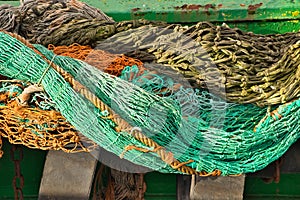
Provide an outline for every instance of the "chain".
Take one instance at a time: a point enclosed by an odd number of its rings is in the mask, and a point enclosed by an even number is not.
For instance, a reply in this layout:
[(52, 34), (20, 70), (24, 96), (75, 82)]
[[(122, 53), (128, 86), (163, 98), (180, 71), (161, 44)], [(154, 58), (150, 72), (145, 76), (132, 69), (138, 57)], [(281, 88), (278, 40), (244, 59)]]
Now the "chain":
[(24, 178), (22, 174), (21, 175), (21, 170), (20, 163), (23, 159), (23, 151), (20, 145), (12, 145), (11, 152), (10, 150), (11, 156), (11, 158), (14, 163), (15, 175), (13, 178), (13, 182), (12, 182), (14, 190), (15, 200), (23, 200), (23, 194)]
[(2, 146), (2, 139), (0, 134), (0, 159), (3, 155)]

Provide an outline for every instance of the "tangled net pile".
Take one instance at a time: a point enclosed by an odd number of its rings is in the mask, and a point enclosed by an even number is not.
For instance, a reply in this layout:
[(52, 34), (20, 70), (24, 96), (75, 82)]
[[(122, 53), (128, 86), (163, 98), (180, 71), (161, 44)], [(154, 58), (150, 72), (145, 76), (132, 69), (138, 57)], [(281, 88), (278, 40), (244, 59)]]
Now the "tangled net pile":
[(49, 101), (43, 93), (35, 93), (31, 100), (30, 105), (22, 106), (18, 103), (17, 98), (19, 97), (27, 99), (28, 94), (24, 88), (29, 86), (19, 81), (7, 80), (0, 80), (0, 135), (8, 139), (12, 144), (22, 144), (31, 148), (36, 148), (44, 150), (62, 150), (66, 152), (74, 152), (89, 151), (95, 148), (96, 144), (79, 133), (76, 130), (59, 112), (54, 109)]
[[(37, 43), (46, 43), (52, 41), (54, 44), (57, 38), (50, 38), (55, 34), (59, 37), (60, 41), (66, 33), (75, 40), (70, 42), (81, 41), (92, 42), (89, 37), (83, 35), (94, 35), (100, 31), (98, 27), (103, 24), (113, 24), (113, 20), (97, 9), (93, 8), (82, 2), (70, 0), (71, 1), (50, 1), (42, 0), (38, 1), (32, 0), (16, 8), (11, 6), (4, 5), (0, 7), (0, 14), (1, 18), (0, 23), (4, 30), (17, 33), (27, 38), (31, 41)], [(82, 35), (77, 33), (80, 28)], [(67, 40), (71, 40), (68, 37)], [(60, 42), (64, 44), (64, 41)], [(80, 27), (76, 26), (80, 25)]]
[[(244, 103), (255, 103), (260, 106), (281, 104), (291, 101), (299, 96), (298, 66), (300, 62), (298, 58), (300, 33), (294, 33), (263, 35), (243, 32), (238, 29), (233, 29), (226, 26), (215, 26), (205, 21), (189, 27), (184, 27), (180, 25), (167, 25), (163, 23), (142, 20), (134, 21), (115, 22), (101, 11), (86, 4), (75, 0), (53, 0), (49, 1), (41, 0), (36, 1), (31, 0), (18, 7), (4, 5), (0, 6), (0, 27), (4, 30), (17, 33), (33, 43), (38, 43), (46, 46), (50, 44), (59, 45), (70, 45), (74, 43), (85, 45), (96, 46), (100, 49), (119, 54), (126, 54), (131, 57), (139, 58), (143, 61), (153, 60), (162, 64), (167, 65), (183, 74), (195, 88), (205, 88), (210, 84), (210, 91), (231, 102)], [(225, 90), (213, 90), (218, 87), (219, 83), (224, 84)]]
[[(97, 48), (106, 50), (112, 53), (119, 53), (120, 48), (123, 53), (140, 59), (152, 57), (157, 62), (168, 66), (181, 73), (193, 84), (195, 88), (206, 88), (209, 84), (209, 90), (222, 97), (228, 101), (240, 103), (255, 103), (260, 106), (274, 105), (288, 102), (300, 96), (299, 88), (300, 84), (299, 80), (300, 48), (300, 33), (288, 33), (281, 35), (277, 34), (271, 35), (262, 35), (243, 32), (238, 29), (233, 29), (226, 26), (215, 26), (206, 22), (202, 22), (190, 27), (183, 27), (179, 25), (174, 25), (164, 28), (149, 26), (144, 26), (139, 28), (118, 33), (104, 41), (99, 42)], [(224, 91), (219, 89), (220, 83), (225, 85)]]
[(137, 27), (148, 24), (164, 24), (159, 22), (151, 22), (144, 20), (126, 21), (115, 23), (113, 19), (104, 14), (103, 12), (84, 3), (76, 0), (31, 0), (23, 2), (25, 4), (15, 7), (8, 5), (0, 5), (0, 27), (4, 30), (16, 33), (27, 39), (31, 42), (41, 44), (45, 46), (49, 44), (60, 45), (70, 45), (74, 43), (78, 43), (84, 45), (93, 45), (95, 42), (108, 37), (118, 32), (127, 30), (131, 28)]
[[(226, 102), (219, 97), (209, 93), (205, 90), (194, 90), (185, 86), (166, 74), (159, 74), (152, 70), (147, 70), (134, 66), (124, 67), (119, 78), (108, 74), (84, 62), (69, 57), (59, 56), (40, 45), (31, 45), (21, 38), (14, 35), (1, 32), (0, 37), (0, 71), (1, 75), (35, 84), (40, 83), (49, 97), (55, 104), (56, 109), (82, 134), (107, 150), (135, 163), (161, 172), (184, 173), (203, 175), (225, 175), (251, 172), (261, 169), (271, 162), (277, 159), (299, 138), (298, 113), (299, 99), (284, 105), (261, 108), (251, 104), (239, 104)], [(152, 63), (152, 69), (158, 64)], [(150, 64), (144, 66), (150, 68)]]
[[(28, 94), (23, 90), (30, 85), (20, 81), (9, 80), (5, 77), (1, 75), (0, 86), (0, 104), (2, 105), (0, 108), (0, 122), (1, 126), (0, 131), (2, 136), (8, 138), (10, 143), (17, 144), (22, 144), (31, 148), (36, 148), (44, 150), (62, 150), (66, 152), (78, 152), (85, 151), (89, 152), (96, 148), (96, 144), (92, 141), (87, 139), (81, 134), (70, 124), (66, 120), (59, 112), (55, 111), (56, 108), (54, 103), (41, 91), (32, 91), (34, 96), (30, 98), (30, 91)], [(141, 61), (127, 57), (123, 55), (114, 55), (98, 50), (94, 50), (88, 46), (81, 46), (77, 44), (74, 44), (68, 47), (64, 46), (56, 47), (50, 44), (48, 49), (52, 49), (57, 55), (66, 55), (83, 60), (113, 75), (119, 75), (122, 70), (126, 66), (137, 65), (142, 72), (143, 70)], [(26, 105), (20, 105), (20, 102), (17, 102), (21, 96), (25, 99)]]

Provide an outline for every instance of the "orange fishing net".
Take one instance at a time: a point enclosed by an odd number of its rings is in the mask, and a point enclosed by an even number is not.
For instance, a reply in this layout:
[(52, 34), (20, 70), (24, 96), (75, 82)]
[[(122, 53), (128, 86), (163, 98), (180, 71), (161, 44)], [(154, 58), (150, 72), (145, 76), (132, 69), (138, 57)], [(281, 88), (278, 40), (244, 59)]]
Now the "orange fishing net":
[[(69, 153), (72, 152), (86, 152), (90, 151), (96, 147), (96, 144), (82, 135), (69, 123), (66, 120), (58, 111), (52, 110), (44, 110), (32, 105), (22, 106), (14, 97), (16, 97), (17, 93), (12, 93), (9, 91), (0, 93), (0, 158), (2, 155), (1, 147), (2, 145), (1, 136), (8, 139), (11, 144), (22, 144), (30, 148), (46, 150), (62, 150)], [(24, 87), (18, 83), (14, 83), (15, 86)]]
[(116, 54), (112, 54), (102, 50), (94, 50), (89, 46), (83, 46), (75, 43), (69, 46), (58, 46), (50, 45), (49, 44), (48, 49), (53, 51), (54, 53), (58, 55), (67, 56), (81, 60), (82, 60), (91, 65), (103, 71), (112, 75), (119, 76), (120, 76), (123, 69), (127, 66), (131, 66), (135, 65), (138, 66), (140, 72), (142, 73), (144, 69), (143, 64), (140, 60), (128, 57), (124, 55)]

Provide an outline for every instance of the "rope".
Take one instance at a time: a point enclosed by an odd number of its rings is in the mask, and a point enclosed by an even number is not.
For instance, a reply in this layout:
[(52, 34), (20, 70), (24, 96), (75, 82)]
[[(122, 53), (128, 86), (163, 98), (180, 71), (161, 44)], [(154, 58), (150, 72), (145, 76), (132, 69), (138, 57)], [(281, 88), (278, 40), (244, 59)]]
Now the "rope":
[[(54, 102), (59, 110), (78, 130), (104, 148), (133, 162), (163, 172), (184, 173), (201, 173), (205, 175), (212, 174), (231, 175), (256, 171), (263, 168), (269, 163), (277, 159), (299, 138), (299, 128), (297, 124), (299, 113), (299, 104), (298, 100), (285, 104), (261, 108), (250, 104), (238, 104), (226, 102), (220, 98), (204, 90), (194, 90), (178, 83), (166, 74), (156, 74), (146, 70), (141, 74), (136, 66), (125, 67), (120, 77), (111, 76), (81, 61), (68, 57), (56, 56), (53, 63), (64, 70), (59, 72), (65, 77), (67, 72), (71, 78), (75, 77), (77, 81), (104, 104), (108, 106), (131, 126), (129, 131), (121, 129), (117, 132), (114, 125), (109, 124), (109, 119), (101, 117), (102, 110), (98, 109), (82, 95), (72, 89), (73, 83), (69, 84), (52, 67), (47, 72), (42, 81), (44, 89)], [(0, 71), (2, 75), (34, 83), (38, 82), (50, 63), (49, 59), (53, 59), (53, 53), (40, 45), (34, 46), (40, 53), (35, 52), (16, 39), (1, 32), (1, 42)], [(276, 114), (279, 118), (272, 116), (272, 110), (276, 110)], [(21, 60), (19, 55), (21, 52), (23, 56)], [(48, 61), (41, 57), (42, 53)], [(140, 130), (141, 134), (134, 132)], [(180, 88), (175, 89), (175, 84)], [(159, 72), (165, 72), (163, 68)]]
[(16, 99), (19, 105), (24, 106), (28, 105), (28, 101), (30, 98), (32, 93), (39, 92), (43, 91), (43, 88), (42, 88), (37, 85), (31, 85), (27, 87), (23, 90), (23, 92), (16, 98), (18, 99)]
[(37, 84), (38, 85), (40, 85), (42, 80), (47, 72), (50, 68), (52, 63), (55, 58), (56, 54), (55, 57), (54, 55), (50, 62), (48, 66), (43, 73), (40, 79)]
[[(131, 134), (137, 139), (149, 147), (154, 147), (155, 149), (159, 149), (157, 152), (160, 157), (174, 168), (184, 173), (191, 174), (197, 174), (200, 176), (216, 176), (221, 174), (219, 170), (217, 170), (211, 173), (201, 172), (199, 173), (189, 167), (185, 166), (186, 163), (181, 163), (173, 158), (170, 163), (167, 158), (170, 154), (170, 152), (166, 152), (162, 147), (158, 145), (152, 140), (146, 137), (141, 133), (137, 134), (137, 131), (131, 132)], [(100, 50), (90, 51), (89, 47), (85, 46), (81, 46), (78, 44), (74, 44), (68, 47), (66, 46), (55, 47), (54, 45), (49, 46), (48, 49), (53, 50), (56, 54), (84, 60), (90, 64), (96, 63), (92, 60), (87, 58), (91, 57), (101, 61), (103, 56), (93, 56), (96, 55), (102, 55), (106, 52)], [(104, 70), (111, 74), (119, 76), (126, 65), (127, 66), (131, 66), (133, 65), (142, 66), (142, 64), (139, 60), (129, 58), (125, 56), (117, 57), (119, 61), (111, 61), (111, 63), (106, 60), (108, 62), (109, 68), (114, 68), (111, 70)], [(115, 120), (118, 124), (122, 124), (123, 130), (134, 130), (126, 121), (118, 117), (119, 120)], [(114, 73), (116, 67), (118, 69), (118, 73)], [(99, 65), (92, 65), (94, 66), (99, 69)], [(138, 69), (143, 72), (144, 68)], [(125, 151), (130, 150), (125, 147)], [(100, 67), (104, 68), (103, 67), (102, 62)], [(111, 115), (116, 116), (116, 113)], [(140, 149), (136, 148), (136, 150), (142, 150)], [(119, 157), (123, 157), (123, 153), (122, 155)], [(91, 56), (89, 55), (94, 54)]]
[[(28, 101), (33, 93), (44, 90), (36, 85), (31, 85), (26, 87), (20, 95), (16, 97), (17, 102), (9, 102), (11, 94), (9, 93), (0, 93), (0, 102), (5, 104), (7, 106), (0, 106), (0, 122), (1, 126), (0, 133), (3, 137), (8, 138), (9, 142), (13, 144), (22, 144), (30, 148), (45, 150), (61, 150), (68, 153), (85, 152), (90, 152), (96, 148), (96, 144), (82, 135), (70, 124), (66, 120), (59, 112), (43, 110), (39, 108), (28, 108)], [(0, 82), (5, 83), (10, 83), (15, 84), (19, 87), (22, 81), (16, 80), (9, 80), (5, 77), (1, 76)], [(28, 45), (33, 47), (32, 45), (21, 37), (15, 34), (11, 34)], [(45, 75), (51, 65), (51, 61), (44, 73)], [(15, 92), (12, 97), (16, 96)]]
[(114, 191), (116, 200), (129, 199), (141, 200), (144, 199), (144, 192), (142, 191), (140, 195), (139, 187), (140, 189), (140, 186), (143, 190), (143, 188), (145, 184), (144, 180), (140, 181), (141, 177), (143, 180), (143, 174), (136, 174), (128, 173), (112, 169), (111, 168), (111, 173)]
[[(153, 152), (157, 153), (161, 159), (171, 166), (173, 168), (180, 171), (185, 174), (194, 174), (200, 176), (206, 177), (207, 176), (220, 176), (222, 172), (219, 170), (214, 170), (213, 172), (209, 173), (208, 173), (204, 171), (198, 172), (190, 167), (186, 166), (186, 164), (193, 162), (192, 160), (187, 162), (180, 162), (174, 158), (172, 152), (168, 152), (161, 146), (152, 140), (148, 138), (144, 135), (138, 130), (137, 129), (133, 129), (131, 133), (134, 137), (149, 147), (153, 147), (154, 148)], [(127, 146), (124, 152), (122, 153), (120, 157), (123, 157), (125, 152), (129, 150), (136, 150), (140, 151), (149, 152), (149, 150), (144, 150), (140, 148), (136, 148), (135, 146)]]
[[(17, 39), (36, 52), (54, 69), (66, 80), (70, 83), (74, 90), (80, 93), (81, 94), (94, 104), (97, 108), (102, 109), (102, 111), (107, 110), (110, 115), (109, 119), (110, 119), (118, 125), (114, 119), (116, 116), (123, 126), (126, 125), (126, 129), (132, 129), (128, 123), (118, 115), (116, 114), (96, 96), (87, 89), (87, 88), (77, 81), (68, 73), (60, 67), (47, 59), (47, 58), (32, 45), (27, 41), (23, 38), (17, 35), (17, 34), (5, 32), (6, 33), (13, 37)], [(167, 161), (167, 164), (171, 164), (171, 166), (175, 169), (177, 169), (183, 172), (183, 173), (196, 174), (207, 176), (214, 175), (214, 176), (219, 175), (221, 174), (219, 170), (217, 170), (211, 173), (203, 172), (197, 172), (193, 169), (187, 166), (184, 165), (188, 163), (180, 163), (179, 161), (175, 160), (170, 163), (165, 159), (168, 155), (170, 153), (163, 150), (159, 150), (158, 153), (162, 159), (163, 161)], [(139, 140), (142, 142), (146, 145), (152, 144), (156, 143), (150, 139), (148, 139), (147, 143), (142, 140)], [(118, 133), (122, 130), (117, 125), (115, 129)], [(137, 140), (141, 139), (134, 134), (134, 136)]]
[[(73, 78), (72, 76), (60, 67), (47, 59), (44, 55), (40, 52), (31, 44), (24, 38), (14, 33), (11, 33), (4, 31), (3, 32), (17, 39), (25, 45), (30, 48), (39, 55), (48, 63), (48, 67), (47, 67), (42, 76), (42, 78), (49, 69), (49, 66), (56, 70), (68, 83), (70, 83), (74, 90), (81, 94), (82, 95), (94, 104), (95, 106), (103, 111), (106, 110), (110, 112), (108, 113), (112, 113), (109, 107), (102, 102), (92, 93), (84, 86)], [(113, 115), (109, 115), (111, 116), (107, 117), (113, 120)], [(117, 127), (114, 128), (118, 131), (120, 131), (121, 130)], [(52, 58), (55, 59), (55, 56)]]
[[(177, 25), (171, 25), (165, 28), (167, 24), (150, 22), (143, 20), (133, 21), (115, 22), (98, 10), (76, 1), (65, 1), (61, 2), (40, 0), (38, 1), (26, 1), (21, 7), (2, 6), (0, 14), (0, 26), (5, 30), (18, 33), (33, 43), (61, 45), (69, 45), (75, 42), (86, 45), (96, 46), (106, 50), (112, 47), (115, 49), (126, 49), (131, 48), (135, 52), (127, 52), (130, 56), (151, 58), (182, 73), (195, 88), (207, 88), (209, 84), (209, 90), (229, 101), (240, 103), (255, 103), (260, 106), (273, 105), (289, 102), (299, 96), (299, 81), (293, 82), (298, 76), (297, 67), (299, 63), (298, 55), (300, 50), (299, 43), (299, 33), (274, 34), (266, 35), (247, 33), (237, 29), (233, 29), (226, 26), (215, 26), (205, 21), (189, 27)], [(188, 45), (175, 49), (170, 48), (178, 43), (178, 35), (181, 35), (183, 45), (185, 41)], [(146, 39), (152, 30), (155, 41)], [(141, 43), (143, 49), (133, 49), (133, 45)], [(224, 85), (225, 89), (219, 92), (219, 84)], [(115, 48), (122, 44), (124, 48)], [(64, 37), (68, 32), (68, 38)], [(102, 41), (109, 37), (109, 40)], [(110, 46), (105, 48), (105, 44)], [(164, 45), (168, 43), (169, 47)], [(119, 74), (120, 71), (114, 73)]]

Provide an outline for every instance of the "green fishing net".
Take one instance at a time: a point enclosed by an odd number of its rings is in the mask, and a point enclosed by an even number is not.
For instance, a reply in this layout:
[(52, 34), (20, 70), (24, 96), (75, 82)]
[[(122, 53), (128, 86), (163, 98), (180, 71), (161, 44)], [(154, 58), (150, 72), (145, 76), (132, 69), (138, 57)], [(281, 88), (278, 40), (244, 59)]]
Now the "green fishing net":
[[(149, 64), (148, 68), (161, 68), (160, 73), (149, 69), (140, 74), (135, 66), (126, 67), (119, 78), (105, 73), (82, 61), (66, 57), (55, 55), (41, 45), (34, 46), (48, 59), (70, 74), (79, 82), (130, 124), (131, 130), (115, 131), (116, 123), (105, 117), (105, 113), (97, 107), (83, 95), (75, 91), (68, 82), (37, 53), (23, 43), (7, 34), (0, 32), (0, 74), (10, 78), (35, 83), (40, 83), (55, 105), (65, 118), (69, 122), (86, 137), (92, 140), (105, 149), (117, 155), (123, 155), (125, 159), (137, 164), (162, 172), (179, 173), (179, 171), (163, 160), (151, 148), (134, 137), (131, 133), (136, 129), (165, 149), (173, 154), (174, 158), (198, 172), (220, 170), (225, 175), (253, 172), (263, 168), (271, 162), (279, 158), (299, 137), (299, 131), (298, 120), (300, 103), (296, 100), (290, 103), (277, 106), (261, 107), (250, 104), (244, 104), (230, 103), (204, 89), (192, 89), (170, 76), (162, 66), (152, 66), (156, 63)], [(141, 151), (137, 148), (123, 152), (129, 145), (150, 151)]]

